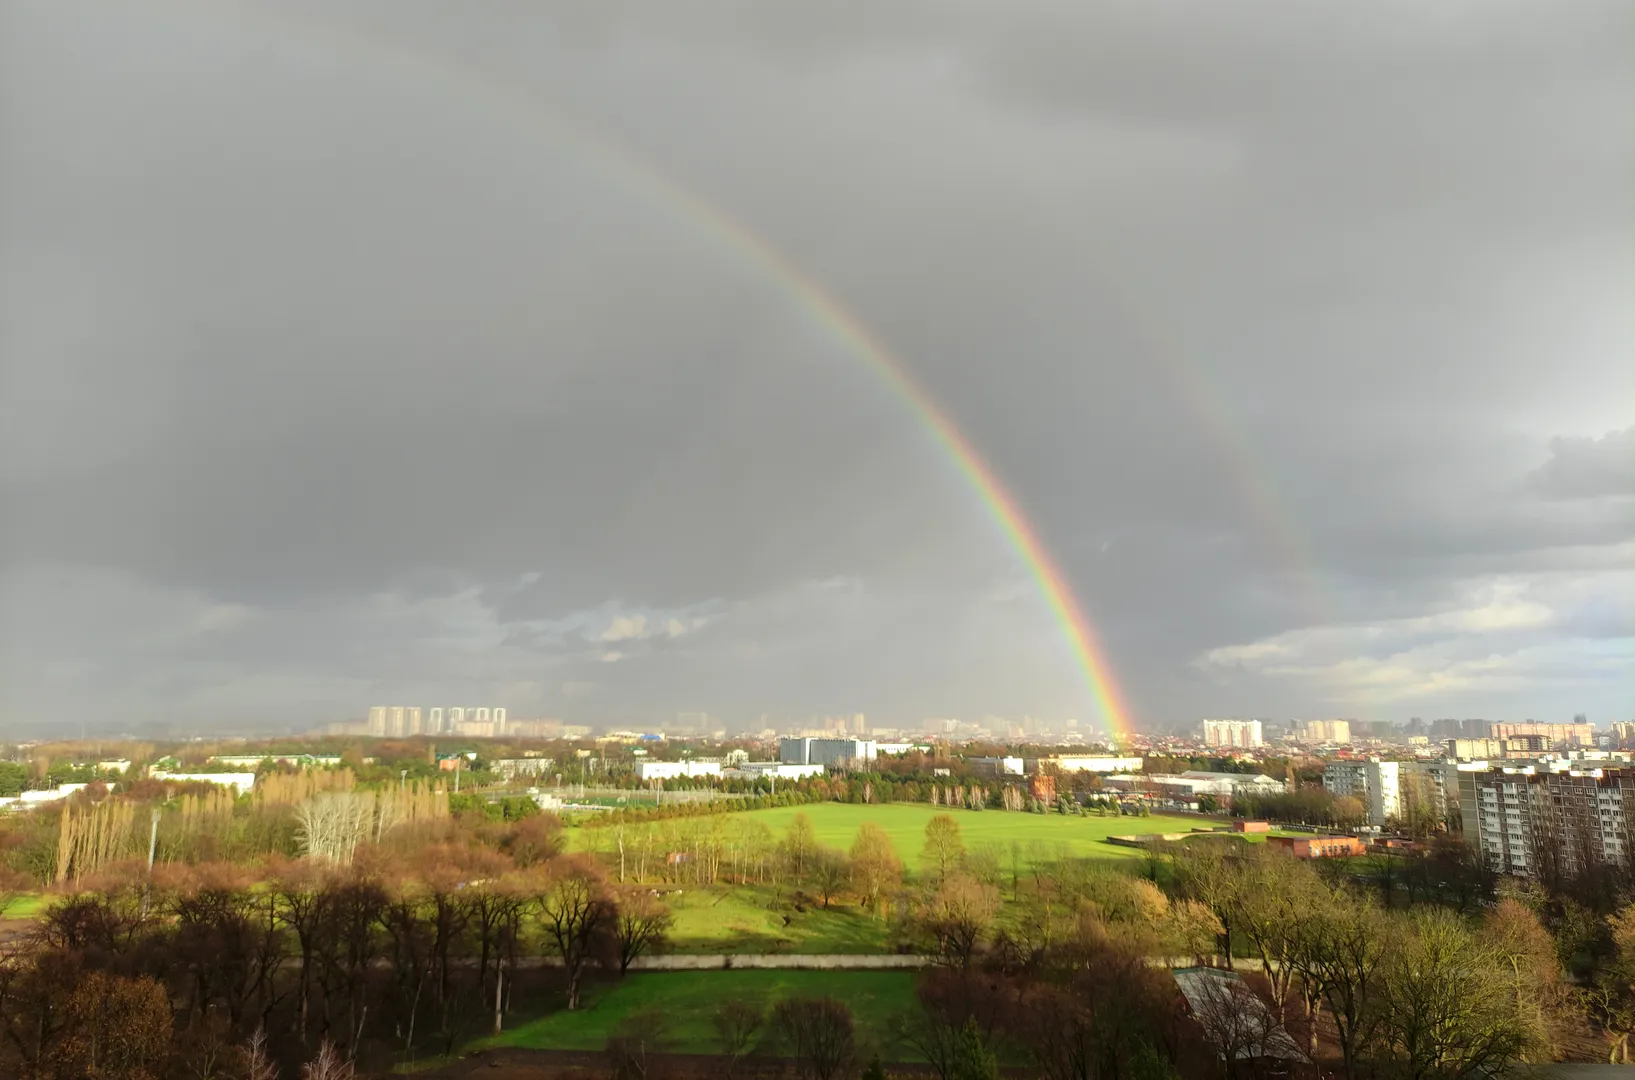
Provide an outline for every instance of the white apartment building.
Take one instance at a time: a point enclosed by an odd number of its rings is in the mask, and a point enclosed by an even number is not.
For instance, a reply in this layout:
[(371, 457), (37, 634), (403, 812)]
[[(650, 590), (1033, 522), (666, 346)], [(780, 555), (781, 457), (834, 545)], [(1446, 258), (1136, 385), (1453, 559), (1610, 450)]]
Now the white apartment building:
[(1204, 719), (1202, 723), (1204, 743), (1211, 747), (1254, 748), (1264, 746), (1262, 722), (1258, 720), (1228, 719)]
[(1365, 808), (1365, 819), (1368, 824), (1378, 826), (1399, 816), (1401, 808), (1399, 763), (1371, 759), (1360, 761), (1333, 761), (1325, 767), (1323, 781), (1325, 789), (1336, 797), (1347, 796), (1357, 798)]

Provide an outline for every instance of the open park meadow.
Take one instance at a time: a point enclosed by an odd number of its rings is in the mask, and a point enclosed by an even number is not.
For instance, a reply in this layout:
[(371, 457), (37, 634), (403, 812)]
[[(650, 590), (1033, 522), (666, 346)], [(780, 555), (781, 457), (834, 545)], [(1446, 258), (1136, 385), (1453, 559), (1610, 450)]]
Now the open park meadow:
[[(619, 826), (586, 821), (565, 831), (569, 848), (595, 853), (617, 871), (620, 843), (624, 844), (626, 875), (667, 885), (663, 898), (674, 919), (667, 944), (671, 952), (726, 954), (765, 953), (834, 954), (897, 952), (910, 946), (893, 914), (893, 896), (870, 906), (847, 875), (825, 904), (819, 875), (794, 881), (773, 872), (767, 853), (786, 848), (791, 828), (799, 818), (809, 824), (815, 864), (829, 852), (849, 855), (865, 823), (882, 832), (900, 864), (904, 886), (936, 875), (926, 851), (928, 823), (939, 816), (957, 824), (962, 864), (999, 887), (1002, 905), (1015, 895), (1018, 878), (1065, 860), (1108, 860), (1133, 873), (1143, 850), (1109, 843), (1109, 836), (1187, 833), (1212, 825), (1198, 818), (1077, 815), (952, 811), (922, 804), (814, 804)], [(711, 858), (720, 862), (722, 872), (709, 873)]]
[[(1217, 1005), (1278, 1022), (1282, 1048), (1333, 1062), (1402, 1054), (1399, 1045), (1361, 1032), (1345, 1013), (1367, 991), (1329, 946), (1342, 941), (1406, 991), (1369, 1002), (1372, 1032), (1413, 1032), (1419, 992), (1451, 987), (1440, 1023), (1460, 1041), (1487, 1025), (1481, 1067), (1551, 1050), (1569, 999), (1542, 916), (1519, 900), (1498, 898), (1490, 876), (1449, 843), (1400, 884), (1298, 860), (1206, 816), (1162, 816), (1092, 791), (1046, 803), (1023, 797), (1025, 789), (925, 782), (918, 801), (871, 801), (867, 781), (664, 805), (546, 813), (517, 787), (458, 794), (426, 781), (335, 772), (270, 774), (242, 797), (219, 788), (100, 790), (9, 821), (0, 968), (0, 1065), (32, 1080), (87, 1076), (342, 1079), (394, 1070), (505, 1077), (589, 1068), (636, 1080), (667, 1070), (831, 1080), (917, 1069), (951, 1080), (996, 1080), (1001, 1064), (1055, 1079), (1204, 1077), (1222, 1049), (1194, 1045), (1239, 1030), (1190, 1023), (1185, 987), (1226, 995)], [(1255, 984), (1184, 974), (1227, 956), (1254, 962)], [(111, 1047), (149, 1068), (88, 1071)]]
[[(917, 954), (933, 947), (913, 918), (914, 897), (951, 878), (970, 879), (986, 922), (1017, 918), (1017, 898), (1038, 876), (1065, 864), (1104, 863), (1108, 872), (1133, 882), (1143, 871), (1143, 849), (1109, 843), (1110, 836), (1188, 833), (1220, 827), (1198, 818), (1085, 814), (976, 812), (917, 804), (825, 803), (615, 824), (586, 815), (571, 822), (563, 837), (566, 850), (595, 856), (614, 879), (623, 878), (648, 884), (667, 911), (662, 957), (729, 957), (710, 970), (644, 970), (588, 985), (577, 1008), (567, 1010), (552, 993), (529, 1003), (528, 1016), (502, 1033), (479, 1041), (478, 1047), (576, 1051), (598, 1050), (637, 1027), (660, 1027), (670, 1053), (720, 1054), (723, 1047), (719, 1016), (725, 1003), (752, 1002), (769, 1015), (781, 1002), (821, 997), (842, 1002), (852, 1010), (858, 1044), (891, 1060), (919, 1060), (924, 1054), (901, 1040), (902, 1021), (916, 1008)], [(780, 1037), (769, 1026), (757, 1031), (749, 1047), (777, 1053)], [(870, 891), (870, 858), (884, 860), (890, 887)], [(732, 957), (754, 957), (757, 964), (796, 965), (822, 958), (825, 968), (730, 966)], [(852, 967), (885, 954), (908, 962), (894, 971)], [(870, 839), (886, 849), (871, 854)]]

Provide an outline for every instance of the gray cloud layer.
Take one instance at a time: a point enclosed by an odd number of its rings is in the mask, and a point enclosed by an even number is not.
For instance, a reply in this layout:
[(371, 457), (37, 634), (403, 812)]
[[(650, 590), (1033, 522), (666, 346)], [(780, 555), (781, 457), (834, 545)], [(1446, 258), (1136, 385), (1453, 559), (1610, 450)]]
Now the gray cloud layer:
[(998, 713), (1093, 717), (1089, 700), (1023, 566), (908, 408), (728, 244), (549, 133), (554, 110), (633, 151), (762, 235), (871, 324), (1004, 478), (1096, 621), (1139, 723), (1166, 724), (1209, 712), (1315, 715), (1635, 716), (1635, 485), (1631, 485), (1635, 147), (1635, 15), (1626, 4), (1377, 5), (1343, 12), (1304, 5), (883, 3), (861, 10), (756, 3), (366, 4), (275, 9), (167, 2), (131, 8), (0, 3), (0, 722), (47, 717), (247, 723), (354, 715), (373, 700), (505, 700), (515, 712), (632, 719), (700, 708), (731, 715), (865, 710), (883, 718)]

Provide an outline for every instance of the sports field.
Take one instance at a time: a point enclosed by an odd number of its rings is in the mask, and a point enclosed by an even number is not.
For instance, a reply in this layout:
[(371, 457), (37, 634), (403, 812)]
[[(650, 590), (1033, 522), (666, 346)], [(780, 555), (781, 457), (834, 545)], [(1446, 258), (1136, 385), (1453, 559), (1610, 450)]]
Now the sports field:
[[(893, 1021), (914, 1005), (915, 972), (898, 971), (724, 970), (633, 974), (617, 982), (590, 987), (585, 1007), (575, 1012), (558, 1011), (483, 1041), (479, 1045), (571, 1050), (601, 1050), (625, 1019), (641, 1013), (644, 1027), (659, 1023), (671, 1051), (690, 1053), (719, 1053), (712, 1017), (720, 1004), (735, 997), (750, 1001), (770, 1012), (777, 1002), (792, 995), (832, 996), (851, 1005), (861, 1046), (881, 1049), (890, 1045)], [(769, 1021), (760, 1036), (763, 1049), (779, 1053), (776, 1030)]]

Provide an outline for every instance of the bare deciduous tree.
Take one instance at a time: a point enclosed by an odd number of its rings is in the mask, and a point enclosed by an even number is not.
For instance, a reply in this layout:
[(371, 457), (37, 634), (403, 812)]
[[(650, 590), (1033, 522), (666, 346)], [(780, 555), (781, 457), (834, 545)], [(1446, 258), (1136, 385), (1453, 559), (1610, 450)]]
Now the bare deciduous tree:
[(787, 1042), (799, 1069), (810, 1080), (835, 1080), (852, 1062), (855, 1051), (855, 1038), (852, 1012), (846, 1004), (831, 997), (794, 997), (782, 1001), (775, 1007), (774, 1016), (779, 1029)]
[(651, 890), (640, 887), (627, 887), (617, 891), (615, 899), (617, 912), (614, 927), (617, 944), (620, 975), (624, 974), (635, 959), (644, 953), (654, 950), (663, 944), (674, 921), (672, 914)]
[(580, 857), (562, 857), (548, 867), (546, 884), (535, 896), (547, 940), (562, 959), (567, 978), (567, 1009), (578, 1009), (583, 973), (596, 952), (600, 939), (612, 931), (616, 913), (600, 869), (592, 860)]
[(922, 901), (916, 920), (921, 930), (933, 940), (938, 955), (945, 964), (962, 969), (969, 967), (977, 945), (992, 926), (1000, 904), (998, 889), (960, 874), (952, 874)]
[(812, 880), (821, 898), (823, 908), (827, 911), (833, 899), (845, 888), (850, 876), (850, 870), (845, 855), (832, 849), (818, 848), (812, 859)]
[(320, 1045), (317, 1053), (314, 1058), (302, 1067), (302, 1080), (354, 1080), (354, 1065), (341, 1054), (332, 1042), (326, 1039)]
[(729, 1080), (739, 1061), (751, 1048), (765, 1021), (765, 1013), (759, 1004), (747, 999), (730, 999), (720, 1004), (712, 1016), (712, 1022), (722, 1054), (728, 1058), (727, 1076)]
[(903, 866), (889, 837), (879, 825), (873, 822), (864, 822), (859, 828), (850, 850), (850, 862), (853, 881), (873, 914), (879, 916), (882, 896), (901, 881)]
[(927, 823), (921, 859), (933, 869), (939, 881), (945, 878), (963, 862), (965, 850), (959, 825), (949, 814), (937, 814)]

